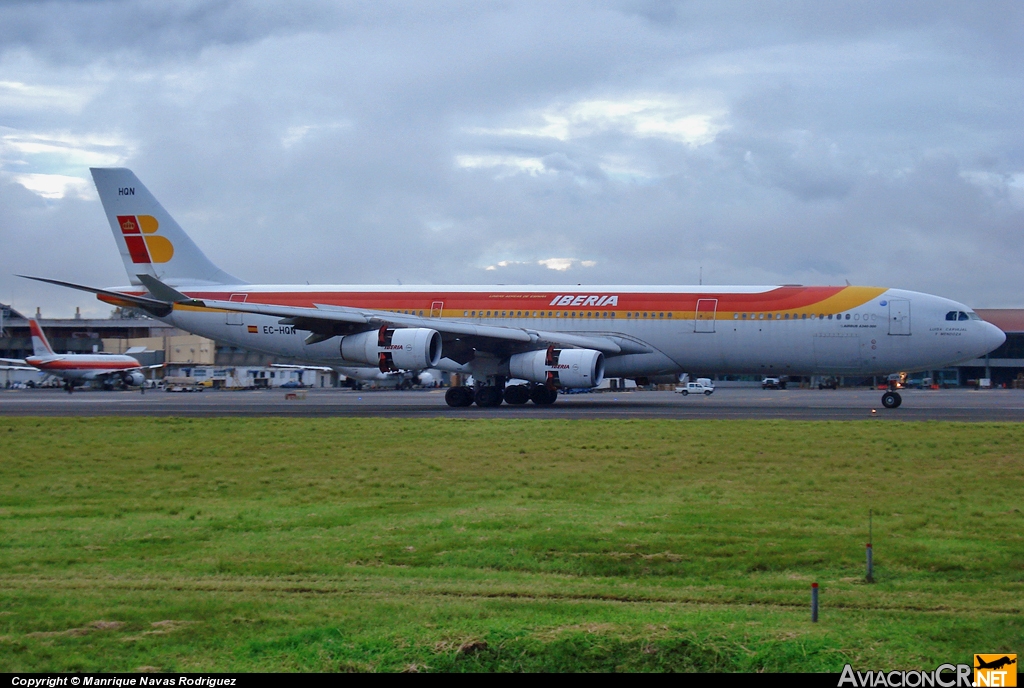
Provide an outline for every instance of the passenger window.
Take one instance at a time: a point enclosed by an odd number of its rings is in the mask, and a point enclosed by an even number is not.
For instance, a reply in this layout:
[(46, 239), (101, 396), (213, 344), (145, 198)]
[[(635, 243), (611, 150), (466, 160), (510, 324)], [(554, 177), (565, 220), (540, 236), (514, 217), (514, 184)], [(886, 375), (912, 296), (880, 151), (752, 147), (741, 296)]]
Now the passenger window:
[(830, 320), (832, 320), (833, 316), (834, 315), (830, 314), (826, 317)]
[(773, 314), (769, 313), (767, 315), (767, 319), (769, 319), (769, 320), (773, 318)]
[(788, 313), (784, 315), (784, 319), (789, 319), (790, 317), (790, 313), (789, 315)]
[(739, 319), (740, 316), (739, 313), (734, 313), (734, 319)]
[(468, 316), (469, 312), (468, 311), (464, 311), (464, 317)]
[(846, 321), (851, 319), (851, 315), (847, 313), (845, 316)]

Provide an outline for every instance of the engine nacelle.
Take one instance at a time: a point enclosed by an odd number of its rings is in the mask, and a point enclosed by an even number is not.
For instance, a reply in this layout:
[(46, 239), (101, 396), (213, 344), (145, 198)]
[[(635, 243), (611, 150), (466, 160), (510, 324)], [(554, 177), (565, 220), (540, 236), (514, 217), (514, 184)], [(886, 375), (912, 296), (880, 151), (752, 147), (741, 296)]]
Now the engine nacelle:
[(399, 370), (420, 370), (435, 367), (441, 359), (442, 342), (440, 334), (435, 330), (423, 328), (408, 328), (394, 329), (383, 326), (379, 330), (343, 337), (340, 346), (340, 354), (343, 359), (377, 366), (383, 373)]
[(140, 371), (132, 371), (123, 374), (122, 379), (124, 384), (128, 386), (140, 387), (145, 384), (145, 377)]
[(550, 346), (548, 349), (513, 355), (509, 361), (510, 373), (512, 377), (556, 387), (575, 388), (589, 388), (598, 386), (603, 381), (604, 369), (604, 355), (599, 351), (587, 349), (556, 349)]

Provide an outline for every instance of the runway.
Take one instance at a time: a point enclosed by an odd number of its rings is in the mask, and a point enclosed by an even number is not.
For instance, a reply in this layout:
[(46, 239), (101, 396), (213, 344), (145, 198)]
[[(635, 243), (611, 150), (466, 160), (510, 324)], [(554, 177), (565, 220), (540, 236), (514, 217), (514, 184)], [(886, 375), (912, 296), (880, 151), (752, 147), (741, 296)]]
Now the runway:
[(309, 389), (305, 399), (285, 400), (286, 390), (232, 391), (207, 391), (200, 393), (169, 393), (161, 391), (76, 391), (72, 396), (59, 390), (0, 390), (0, 416), (94, 416), (289, 417), (522, 418), (593, 419), (717, 419), (961, 421), (1024, 421), (1024, 390), (904, 390), (902, 407), (889, 411), (880, 405), (881, 392), (870, 390), (773, 390), (722, 388), (709, 397), (645, 391), (560, 395), (558, 402), (549, 407), (503, 405), (497, 408), (449, 408), (444, 401), (444, 390), (382, 391), (354, 391), (346, 389)]

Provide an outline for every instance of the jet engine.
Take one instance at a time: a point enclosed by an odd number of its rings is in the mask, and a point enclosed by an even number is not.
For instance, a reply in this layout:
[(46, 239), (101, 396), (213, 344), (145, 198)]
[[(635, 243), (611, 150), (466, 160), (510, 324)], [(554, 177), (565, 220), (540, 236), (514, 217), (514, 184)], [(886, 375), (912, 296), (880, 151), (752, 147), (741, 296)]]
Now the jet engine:
[(512, 377), (556, 387), (575, 388), (586, 388), (595, 387), (602, 382), (604, 373), (604, 355), (599, 351), (587, 349), (556, 349), (550, 346), (548, 349), (513, 355), (509, 361), (510, 373)]
[(139, 387), (145, 384), (145, 377), (140, 371), (131, 371), (123, 374), (122, 379), (123, 383), (127, 386)]
[(407, 328), (395, 329), (384, 326), (378, 330), (343, 337), (340, 346), (341, 357), (347, 361), (358, 362), (378, 366), (382, 373), (400, 370), (421, 370), (437, 366), (441, 357), (442, 343), (440, 334), (435, 330), (423, 328)]

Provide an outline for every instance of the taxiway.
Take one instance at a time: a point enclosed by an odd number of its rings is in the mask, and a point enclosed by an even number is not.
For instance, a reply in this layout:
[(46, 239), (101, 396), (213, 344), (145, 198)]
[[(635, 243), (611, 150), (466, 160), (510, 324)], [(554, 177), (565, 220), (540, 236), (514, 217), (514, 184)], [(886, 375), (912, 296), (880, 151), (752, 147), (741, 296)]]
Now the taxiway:
[(494, 418), (625, 419), (634, 418), (827, 420), (986, 421), (1024, 421), (1024, 390), (903, 390), (904, 405), (891, 411), (880, 406), (881, 392), (870, 390), (773, 390), (722, 388), (710, 396), (687, 396), (666, 392), (632, 392), (561, 395), (556, 405), (541, 407), (530, 404), (519, 406), (449, 408), (444, 401), (444, 390), (384, 391), (359, 391), (332, 389), (309, 389), (304, 399), (286, 399), (286, 390), (234, 391), (212, 391), (197, 393), (77, 391), (73, 396), (58, 390), (0, 390), (0, 416), (159, 416), (226, 417), (237, 416)]

